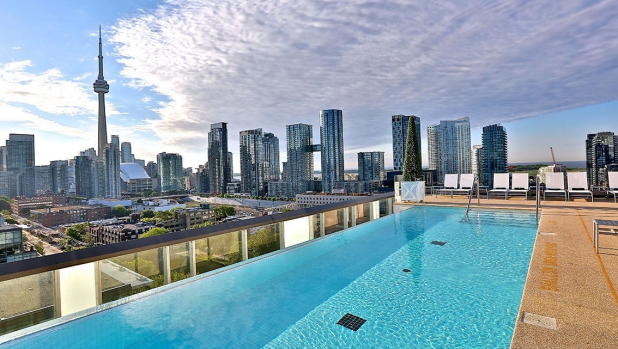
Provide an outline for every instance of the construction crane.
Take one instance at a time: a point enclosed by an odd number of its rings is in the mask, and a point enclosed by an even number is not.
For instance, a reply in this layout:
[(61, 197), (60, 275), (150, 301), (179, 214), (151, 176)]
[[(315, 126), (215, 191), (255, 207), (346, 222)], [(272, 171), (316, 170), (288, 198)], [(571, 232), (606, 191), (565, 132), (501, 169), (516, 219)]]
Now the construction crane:
[(550, 145), (550, 150), (552, 158), (553, 164), (554, 165), (553, 172), (556, 172), (557, 170), (555, 158), (553, 150), (553, 149)]

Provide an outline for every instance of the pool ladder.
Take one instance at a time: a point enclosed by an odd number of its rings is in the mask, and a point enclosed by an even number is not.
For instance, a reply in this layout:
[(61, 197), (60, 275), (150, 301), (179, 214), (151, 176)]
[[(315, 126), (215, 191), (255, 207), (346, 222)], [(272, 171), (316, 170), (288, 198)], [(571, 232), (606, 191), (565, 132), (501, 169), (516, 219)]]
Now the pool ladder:
[(471, 188), (468, 199), (467, 208), (466, 213), (464, 218), (467, 220), (470, 209), (471, 202), (473, 195), (474, 190), (476, 186), (476, 175), (473, 180), (472, 188)]

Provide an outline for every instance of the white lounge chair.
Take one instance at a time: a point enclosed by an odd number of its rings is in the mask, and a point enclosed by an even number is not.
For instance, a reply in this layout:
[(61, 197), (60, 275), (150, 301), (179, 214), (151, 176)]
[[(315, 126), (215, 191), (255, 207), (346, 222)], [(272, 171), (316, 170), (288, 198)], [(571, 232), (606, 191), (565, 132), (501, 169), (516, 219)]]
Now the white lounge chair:
[(474, 188), (473, 189), (474, 183), (474, 174), (461, 174), (459, 181), (459, 188), (455, 190), (453, 190), (453, 194), (461, 194), (470, 195), (470, 194)]
[(436, 192), (436, 198), (439, 192), (440, 193), (449, 193), (452, 199), (453, 194), (453, 191), (457, 189), (458, 179), (458, 174), (445, 174), (444, 181), (444, 188), (442, 189), (438, 189)]
[(564, 172), (556, 172), (554, 173), (546, 173), (545, 178), (546, 188), (543, 194), (543, 198), (545, 201), (546, 196), (551, 195), (558, 194), (564, 197), (567, 202), (567, 192), (564, 186)]
[(506, 201), (508, 195), (509, 187), (509, 173), (493, 173), (493, 188), (487, 192), (487, 198), (490, 195), (503, 195)]
[(511, 189), (507, 193), (508, 196), (515, 195), (525, 195), (526, 201), (528, 196), (529, 188), (529, 177), (527, 173), (512, 173), (512, 182)]
[(614, 202), (616, 203), (616, 196), (618, 193), (618, 172), (608, 172), (608, 185), (609, 189), (608, 190), (608, 194), (613, 194), (614, 198)]
[(589, 189), (587, 177), (587, 172), (567, 172), (568, 188), (568, 197), (575, 196), (582, 196), (586, 197), (590, 195), (592, 202), (594, 201), (593, 197), (593, 193)]

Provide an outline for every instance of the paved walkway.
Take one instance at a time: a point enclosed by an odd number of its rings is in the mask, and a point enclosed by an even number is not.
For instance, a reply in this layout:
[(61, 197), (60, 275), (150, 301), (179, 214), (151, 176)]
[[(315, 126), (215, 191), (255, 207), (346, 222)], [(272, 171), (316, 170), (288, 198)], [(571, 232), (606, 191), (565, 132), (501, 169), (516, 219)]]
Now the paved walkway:
[[(598, 200), (592, 203), (583, 199), (567, 202), (554, 199), (541, 202), (541, 218), (519, 313), (514, 332), (511, 348), (618, 348), (618, 236), (601, 235), (599, 255), (595, 253), (592, 242), (592, 223), (595, 218), (618, 220), (618, 205), (612, 201)], [(472, 201), (472, 207), (495, 208), (535, 209), (535, 200), (492, 198)], [(461, 197), (452, 199), (448, 196), (427, 197), (426, 204), (466, 206), (468, 199)]]

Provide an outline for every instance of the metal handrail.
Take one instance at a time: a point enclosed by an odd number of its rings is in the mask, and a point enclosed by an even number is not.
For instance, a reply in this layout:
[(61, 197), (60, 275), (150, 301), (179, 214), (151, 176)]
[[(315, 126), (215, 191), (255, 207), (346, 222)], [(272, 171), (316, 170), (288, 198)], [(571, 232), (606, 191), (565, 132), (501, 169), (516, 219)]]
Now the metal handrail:
[(474, 190), (476, 183), (476, 175), (473, 180), (472, 188), (471, 189), (469, 193), (468, 204), (467, 203), (467, 208), (466, 212), (465, 217), (468, 217), (468, 215), (470, 208), (471, 202), (473, 195)]

